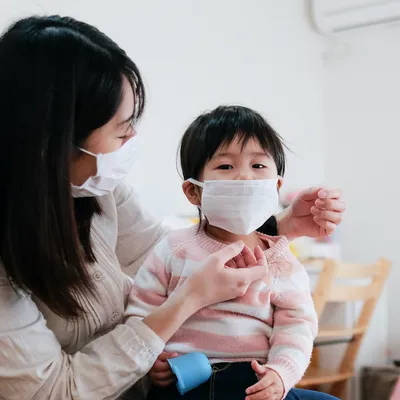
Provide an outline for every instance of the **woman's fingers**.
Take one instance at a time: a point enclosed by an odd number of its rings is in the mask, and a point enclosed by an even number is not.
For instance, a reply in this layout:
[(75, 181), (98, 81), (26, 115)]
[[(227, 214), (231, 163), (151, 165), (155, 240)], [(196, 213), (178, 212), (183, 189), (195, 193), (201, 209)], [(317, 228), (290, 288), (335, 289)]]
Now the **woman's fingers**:
[(337, 188), (329, 189), (323, 189), (325, 188), (318, 190), (318, 197), (322, 199), (338, 199), (341, 197), (342, 193), (342, 191), (341, 190)]
[[(268, 269), (266, 265), (258, 266), (252, 266), (244, 268), (239, 261), (239, 267), (233, 260), (241, 253), (244, 248), (244, 242), (239, 242), (227, 246), (220, 250), (208, 256), (204, 263), (204, 267), (200, 269), (185, 281), (190, 292), (196, 299), (196, 303), (202, 307), (235, 298), (246, 293), (248, 287), (253, 281), (264, 279), (267, 275)], [(246, 249), (244, 255), (249, 263), (250, 257)], [(244, 257), (241, 256), (244, 263)]]
[(261, 248), (260, 246), (257, 246), (254, 251), (254, 256), (256, 260), (255, 266), (256, 265), (265, 265), (267, 262), (265, 254)]
[(337, 226), (337, 224), (325, 220), (318, 217), (314, 217), (313, 219), (320, 227), (320, 229), (323, 229), (323, 233), (321, 233), (322, 236), (329, 235), (330, 235), (336, 230)]
[(237, 268), (245, 268), (256, 265), (256, 258), (254, 254), (248, 246), (244, 245), (242, 252), (237, 256), (233, 258), (234, 263), (236, 264)]
[(243, 249), (244, 245), (243, 241), (239, 241), (231, 244), (218, 251), (214, 253), (209, 257), (211, 264), (216, 264), (221, 266), (222, 268), (229, 261), (233, 259), (240, 254)]
[(248, 267), (253, 266), (257, 264), (257, 260), (255, 255), (251, 249), (247, 246), (245, 245), (243, 249), (241, 254), (245, 263), (246, 267)]
[(268, 267), (265, 263), (265, 265), (259, 265), (251, 267), (245, 270), (244, 272), (246, 272), (250, 283), (254, 282), (254, 281), (263, 279), (267, 276), (268, 272)]
[(319, 220), (322, 220), (334, 223), (334, 224), (338, 224), (341, 222), (342, 218), (342, 214), (338, 212), (325, 210), (320, 209), (314, 206), (311, 210), (312, 214)]
[(315, 201), (315, 206), (312, 208), (319, 208), (322, 210), (327, 210), (334, 211), (339, 213), (343, 213), (346, 209), (346, 203), (340, 200), (336, 199), (320, 199), (320, 198)]
[(340, 223), (341, 223), (344, 211), (346, 210), (346, 204), (340, 200), (341, 194), (340, 189), (323, 189), (318, 192), (318, 198), (315, 202), (315, 206), (311, 207), (311, 212), (313, 216), (314, 214), (313, 220), (320, 226), (324, 233), (328, 235), (332, 234)]
[(266, 265), (261, 265), (259, 266), (255, 266), (247, 268), (233, 269), (228, 271), (231, 275), (232, 284), (234, 282), (237, 289), (237, 293), (235, 297), (242, 295), (246, 292), (250, 284), (255, 281), (263, 279), (267, 276), (268, 268)]

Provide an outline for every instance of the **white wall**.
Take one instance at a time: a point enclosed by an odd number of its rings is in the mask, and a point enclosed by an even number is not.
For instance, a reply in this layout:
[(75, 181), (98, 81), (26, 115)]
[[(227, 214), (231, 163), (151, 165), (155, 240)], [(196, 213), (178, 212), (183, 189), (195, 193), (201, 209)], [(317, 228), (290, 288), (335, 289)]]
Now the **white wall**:
[[(400, 28), (393, 26), (371, 28), (336, 37), (335, 44), (327, 41), (326, 50), (332, 59), (326, 63), (325, 77), (326, 81), (326, 180), (343, 188), (348, 206), (348, 211), (341, 230), (344, 259), (356, 261), (370, 261), (383, 256), (393, 261), (393, 266), (387, 290), (378, 306), (358, 360), (358, 365), (385, 362), (388, 344), (393, 357), (400, 357), (400, 321), (398, 314), (400, 271), (399, 234), (400, 218), (398, 207), (400, 192), (398, 156), (399, 145), (400, 49)], [(334, 54), (342, 56), (336, 58)]]
[(245, 2), (238, 0), (177, 0), (163, 1), (115, 0), (111, 2), (44, 0), (0, 0), (0, 26), (2, 27), (13, 18), (33, 12), (68, 14), (96, 25), (122, 46), (140, 67), (149, 88), (148, 109), (139, 131), (143, 137), (142, 156), (133, 172), (131, 181), (140, 191), (149, 208), (160, 216), (193, 211), (181, 194), (181, 182), (176, 171), (175, 156), (179, 140), (185, 128), (199, 113), (223, 103), (240, 103), (255, 108), (267, 116), (273, 125), (288, 141), (295, 155), (291, 155), (287, 178), (287, 187), (297, 187), (322, 182), (324, 177), (323, 94), (322, 90), (323, 68), (321, 58), (323, 39), (313, 32), (306, 18), (306, 10), (303, 1), (281, 0), (250, 0)]

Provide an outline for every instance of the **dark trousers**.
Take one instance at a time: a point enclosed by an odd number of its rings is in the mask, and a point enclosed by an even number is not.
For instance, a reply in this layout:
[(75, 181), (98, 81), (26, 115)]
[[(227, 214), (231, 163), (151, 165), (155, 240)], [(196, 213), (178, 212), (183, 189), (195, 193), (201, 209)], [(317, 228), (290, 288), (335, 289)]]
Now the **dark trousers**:
[[(213, 373), (209, 380), (203, 384), (182, 396), (179, 393), (175, 385), (172, 385), (167, 388), (163, 388), (153, 387), (148, 395), (147, 400), (244, 400), (246, 389), (257, 382), (257, 378), (249, 362), (243, 362), (239, 363), (222, 363), (213, 365)], [(338, 400), (337, 398), (323, 393), (306, 390), (296, 389), (292, 389), (285, 398), (287, 400)]]

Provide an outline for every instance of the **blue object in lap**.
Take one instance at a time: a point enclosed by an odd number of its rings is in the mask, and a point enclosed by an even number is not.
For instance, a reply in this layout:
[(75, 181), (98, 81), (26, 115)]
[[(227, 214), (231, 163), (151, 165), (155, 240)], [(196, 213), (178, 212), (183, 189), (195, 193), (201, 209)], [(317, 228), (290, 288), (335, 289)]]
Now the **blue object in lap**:
[(204, 354), (197, 352), (191, 353), (167, 360), (171, 368), (177, 379), (177, 383), (176, 385), (179, 392), (182, 395), (204, 383), (209, 379), (212, 373), (212, 369), (208, 359)]

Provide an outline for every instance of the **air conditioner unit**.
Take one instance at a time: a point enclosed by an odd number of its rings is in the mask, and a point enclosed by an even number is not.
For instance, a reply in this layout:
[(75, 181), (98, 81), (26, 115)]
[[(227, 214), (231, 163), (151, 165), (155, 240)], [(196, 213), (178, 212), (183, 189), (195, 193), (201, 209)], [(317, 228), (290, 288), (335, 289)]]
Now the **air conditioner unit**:
[(325, 34), (329, 34), (375, 25), (397, 21), (400, 21), (400, 0), (321, 0), (310, 0), (311, 16), (316, 29), (321, 33)]

